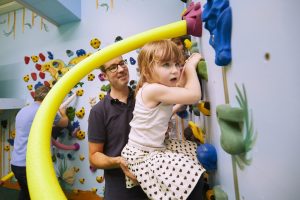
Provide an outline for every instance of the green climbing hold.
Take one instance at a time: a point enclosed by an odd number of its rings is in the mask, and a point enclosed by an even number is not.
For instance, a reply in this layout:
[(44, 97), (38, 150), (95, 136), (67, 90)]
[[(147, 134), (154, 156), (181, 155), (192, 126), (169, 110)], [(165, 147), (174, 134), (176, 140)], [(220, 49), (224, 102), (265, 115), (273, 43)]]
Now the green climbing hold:
[(244, 114), (242, 109), (240, 108), (232, 108), (230, 105), (226, 104), (225, 105), (221, 105), (217, 106), (217, 116), (219, 124), (221, 131), (221, 145), (225, 152), (230, 153), (228, 154), (234, 155), (238, 154), (245, 153), (246, 150), (245, 145), (243, 133), (243, 128), (244, 120), (243, 116)]
[(205, 60), (200, 60), (197, 66), (197, 72), (200, 77), (205, 80), (208, 81), (207, 67), (206, 64)]

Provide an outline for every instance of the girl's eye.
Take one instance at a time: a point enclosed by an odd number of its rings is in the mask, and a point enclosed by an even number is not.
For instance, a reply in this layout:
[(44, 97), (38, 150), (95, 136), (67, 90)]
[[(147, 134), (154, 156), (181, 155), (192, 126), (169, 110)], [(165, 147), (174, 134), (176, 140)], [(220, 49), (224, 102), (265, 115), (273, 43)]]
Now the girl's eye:
[(182, 66), (178, 63), (175, 63), (175, 66), (179, 68), (180, 67)]
[(165, 63), (161, 66), (166, 67), (170, 67), (170, 63)]

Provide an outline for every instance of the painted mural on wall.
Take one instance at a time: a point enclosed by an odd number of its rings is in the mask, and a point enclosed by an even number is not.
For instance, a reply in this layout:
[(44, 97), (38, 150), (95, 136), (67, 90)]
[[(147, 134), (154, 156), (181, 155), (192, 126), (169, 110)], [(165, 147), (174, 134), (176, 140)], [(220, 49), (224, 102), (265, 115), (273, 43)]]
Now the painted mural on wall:
[(101, 8), (103, 8), (107, 11), (110, 9), (108, 8), (113, 9), (114, 5), (114, 0), (110, 0), (109, 3), (109, 4), (106, 2), (103, 3), (103, 1), (97, 0), (96, 1), (96, 9)]
[[(26, 31), (30, 31), (35, 26), (39, 26), (41, 31), (49, 32), (50, 30), (49, 22), (45, 19), (34, 12), (24, 7), (23, 8), (9, 12), (0, 16), (0, 22), (1, 32), (2, 30), (1, 36), (7, 37), (11, 37), (15, 39), (17, 35), (15, 34), (18, 32), (17, 29), (22, 29), (22, 34)], [(112, 10), (114, 7), (114, 0), (106, 1), (104, 1), (96, 0), (95, 4), (95, 8), (100, 10), (104, 10), (106, 13), (110, 9)], [(22, 23), (20, 28), (17, 23), (19, 21), (23, 22)]]
[[(40, 30), (42, 31), (49, 32), (49, 22), (42, 17), (31, 11), (25, 8), (21, 8), (22, 34), (26, 31), (31, 29), (35, 26), (40, 26)], [(16, 38), (17, 27), (17, 21), (19, 21), (17, 18), (17, 10), (10, 12), (1, 16), (0, 17), (0, 24), (2, 28), (2, 35), (6, 37), (11, 37)]]

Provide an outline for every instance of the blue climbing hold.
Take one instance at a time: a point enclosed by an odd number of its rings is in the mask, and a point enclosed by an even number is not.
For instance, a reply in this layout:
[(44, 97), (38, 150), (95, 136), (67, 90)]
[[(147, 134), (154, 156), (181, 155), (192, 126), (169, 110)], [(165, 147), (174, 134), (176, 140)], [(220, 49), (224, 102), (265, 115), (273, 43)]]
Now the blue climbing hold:
[(210, 33), (210, 38), (209, 43), (214, 49), (216, 54), (215, 59), (215, 63), (219, 66), (223, 66), (228, 65), (231, 61), (231, 40), (232, 18), (232, 13), (231, 8), (228, 0), (208, 0), (206, 4), (204, 5), (204, 9), (202, 15), (202, 21), (205, 22), (204, 26)]
[(80, 49), (76, 51), (77, 58), (78, 57), (85, 55), (86, 55), (86, 51), (82, 49)]
[(216, 32), (214, 37), (215, 43), (215, 49), (216, 53), (215, 60), (216, 65), (221, 66), (223, 66), (228, 65), (231, 61), (232, 57), (231, 56), (231, 40), (232, 20), (232, 12), (231, 7), (228, 7), (221, 13), (217, 21), (217, 23)]
[(197, 157), (200, 162), (207, 171), (212, 171), (217, 169), (217, 153), (215, 148), (213, 145), (206, 143), (198, 146), (196, 151), (197, 155)]
[(43, 86), (43, 85), (40, 81), (36, 84), (35, 83), (34, 89), (35, 87), (35, 90), (41, 86)]
[(136, 63), (136, 60), (134, 58), (130, 57), (129, 61), (130, 59), (130, 64), (133, 65), (137, 64)]
[(50, 60), (53, 60), (54, 56), (53, 55), (50, 51), (47, 51), (48, 57)]

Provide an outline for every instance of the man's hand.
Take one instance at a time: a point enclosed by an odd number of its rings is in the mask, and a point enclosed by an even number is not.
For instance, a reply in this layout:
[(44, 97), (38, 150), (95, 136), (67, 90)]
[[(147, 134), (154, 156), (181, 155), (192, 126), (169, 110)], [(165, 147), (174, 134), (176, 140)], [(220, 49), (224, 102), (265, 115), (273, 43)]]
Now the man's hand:
[(125, 175), (126, 176), (132, 180), (135, 184), (138, 184), (138, 182), (134, 174), (133, 174), (129, 171), (127, 162), (121, 157), (119, 157), (119, 160), (120, 166)]
[(66, 108), (61, 108), (60, 107), (59, 112), (62, 117), (66, 116)]

